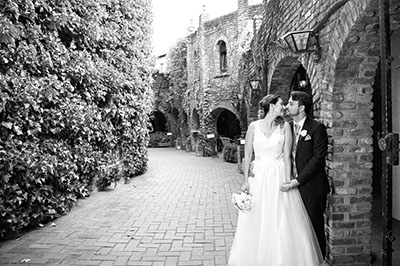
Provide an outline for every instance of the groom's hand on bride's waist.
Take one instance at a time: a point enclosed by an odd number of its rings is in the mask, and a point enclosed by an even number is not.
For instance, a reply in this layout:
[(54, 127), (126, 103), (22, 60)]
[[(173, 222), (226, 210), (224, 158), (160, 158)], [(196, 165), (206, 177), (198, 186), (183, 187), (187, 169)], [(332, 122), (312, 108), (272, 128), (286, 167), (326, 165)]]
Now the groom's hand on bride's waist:
[(287, 192), (291, 189), (295, 188), (295, 187), (299, 186), (300, 183), (296, 180), (298, 179), (293, 179), (289, 182), (287, 182), (283, 184), (280, 186), (280, 190), (283, 192)]

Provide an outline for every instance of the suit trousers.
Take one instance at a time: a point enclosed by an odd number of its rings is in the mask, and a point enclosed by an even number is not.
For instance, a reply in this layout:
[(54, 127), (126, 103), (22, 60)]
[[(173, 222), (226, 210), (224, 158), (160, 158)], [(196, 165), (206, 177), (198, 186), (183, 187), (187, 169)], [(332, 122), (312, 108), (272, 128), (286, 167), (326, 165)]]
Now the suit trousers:
[(317, 237), (322, 254), (325, 259), (326, 252), (326, 243), (324, 223), (324, 212), (326, 208), (327, 195), (321, 195), (323, 196), (309, 197), (302, 197), (303, 201), (312, 223)]

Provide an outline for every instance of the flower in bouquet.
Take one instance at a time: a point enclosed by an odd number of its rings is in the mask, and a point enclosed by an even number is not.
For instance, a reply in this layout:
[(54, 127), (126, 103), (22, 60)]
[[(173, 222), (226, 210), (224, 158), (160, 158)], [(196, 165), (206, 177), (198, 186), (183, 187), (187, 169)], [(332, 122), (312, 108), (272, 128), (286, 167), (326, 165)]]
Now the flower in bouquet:
[(254, 205), (255, 201), (255, 200), (254, 196), (248, 193), (241, 191), (243, 192), (237, 193), (233, 193), (232, 198), (232, 202), (236, 208), (244, 213), (246, 213), (250, 211)]

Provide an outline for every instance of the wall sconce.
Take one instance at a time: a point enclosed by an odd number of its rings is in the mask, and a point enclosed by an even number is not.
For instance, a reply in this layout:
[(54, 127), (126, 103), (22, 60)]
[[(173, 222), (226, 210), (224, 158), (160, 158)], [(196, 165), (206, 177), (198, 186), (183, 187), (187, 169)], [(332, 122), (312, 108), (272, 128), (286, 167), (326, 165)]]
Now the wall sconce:
[(261, 92), (260, 86), (261, 80), (259, 79), (251, 79), (250, 81), (249, 79), (250, 89), (250, 105), (252, 106), (256, 106)]
[(240, 105), (242, 101), (244, 96), (243, 95), (242, 93), (239, 93), (233, 96), (233, 101), (232, 105), (236, 108)]
[(320, 49), (318, 34), (313, 31), (315, 30), (304, 30), (302, 31), (292, 31), (287, 33), (281, 37), (287, 44), (293, 53), (309, 53), (313, 52), (315, 55), (314, 62), (318, 62), (321, 57), (321, 47)]

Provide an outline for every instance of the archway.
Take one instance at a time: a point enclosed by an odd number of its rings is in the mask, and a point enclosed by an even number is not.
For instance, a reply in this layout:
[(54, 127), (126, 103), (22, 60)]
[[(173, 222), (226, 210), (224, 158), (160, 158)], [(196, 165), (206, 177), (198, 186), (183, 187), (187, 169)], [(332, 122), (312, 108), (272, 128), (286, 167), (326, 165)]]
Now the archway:
[(152, 129), (150, 132), (150, 133), (157, 132), (162, 132), (166, 131), (166, 128), (167, 120), (163, 113), (161, 111), (157, 110), (152, 113), (150, 121), (152, 125)]
[(222, 111), (217, 120), (217, 131), (220, 136), (225, 136), (234, 139), (241, 135), (241, 131), (240, 124), (239, 120), (236, 115), (229, 111), (229, 110), (226, 110)]
[(230, 138), (232, 142), (236, 141), (241, 135), (241, 130), (240, 121), (238, 117), (234, 113), (227, 109), (223, 108), (218, 108), (211, 112), (211, 116), (212, 115), (216, 121), (216, 130), (219, 137), (217, 143), (217, 147), (218, 151), (222, 151), (223, 146), (220, 137), (225, 137)]

